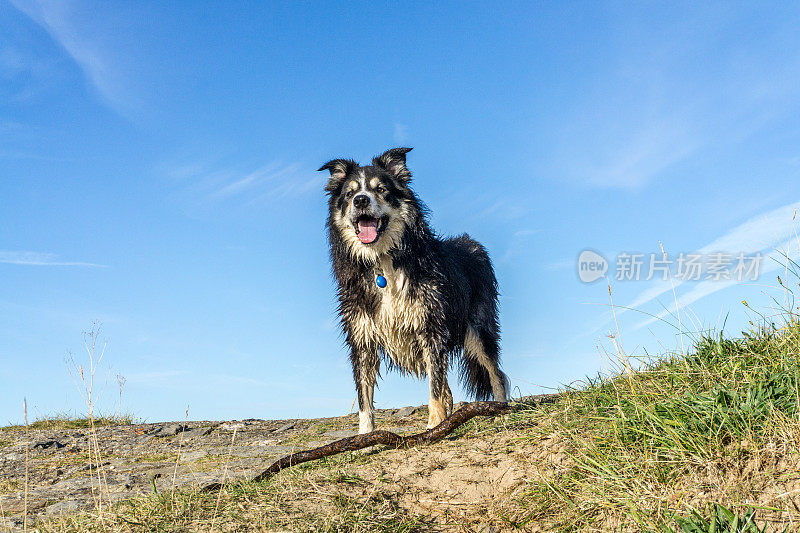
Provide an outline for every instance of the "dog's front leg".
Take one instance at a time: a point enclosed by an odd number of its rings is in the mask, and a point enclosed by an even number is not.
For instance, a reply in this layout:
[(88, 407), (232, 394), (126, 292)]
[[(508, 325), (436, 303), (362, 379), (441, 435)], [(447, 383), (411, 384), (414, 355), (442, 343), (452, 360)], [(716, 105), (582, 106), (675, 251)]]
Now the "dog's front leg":
[(358, 350), (354, 349), (351, 355), (357, 392), (359, 408), (359, 434), (372, 432), (374, 429), (374, 405), (373, 401), (374, 389), (379, 366), (379, 359), (375, 350), (361, 349)]
[[(448, 416), (447, 397), (450, 391), (446, 381), (447, 375), (447, 359), (445, 355), (435, 351), (429, 351), (426, 354), (426, 363), (429, 382), (429, 417), (427, 425), (428, 430), (438, 425)], [(450, 395), (450, 409), (452, 409), (452, 398)]]

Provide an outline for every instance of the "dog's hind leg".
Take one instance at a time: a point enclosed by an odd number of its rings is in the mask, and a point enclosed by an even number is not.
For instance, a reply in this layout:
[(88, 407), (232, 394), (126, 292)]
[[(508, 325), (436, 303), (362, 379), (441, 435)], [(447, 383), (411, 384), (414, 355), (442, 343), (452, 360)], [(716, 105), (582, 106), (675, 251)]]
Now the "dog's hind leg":
[(507, 379), (504, 373), (499, 369), (499, 344), (497, 335), (484, 331), (482, 335), (472, 327), (468, 327), (464, 343), (465, 355), (468, 359), (467, 364), (479, 364), (488, 374), (489, 382), (494, 400), (500, 402), (507, 402)]
[(374, 393), (374, 389), (379, 368), (379, 359), (376, 350), (359, 350), (353, 349), (351, 355), (351, 361), (353, 364), (353, 370), (357, 391), (359, 410), (359, 434), (372, 432), (374, 429), (374, 405), (373, 401)]

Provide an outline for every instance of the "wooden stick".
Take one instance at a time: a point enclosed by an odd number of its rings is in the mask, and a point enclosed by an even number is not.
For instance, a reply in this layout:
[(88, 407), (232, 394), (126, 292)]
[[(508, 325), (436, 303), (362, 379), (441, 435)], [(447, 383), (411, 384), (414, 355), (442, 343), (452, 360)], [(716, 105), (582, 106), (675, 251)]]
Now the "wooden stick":
[[(510, 408), (509, 404), (501, 402), (480, 401), (466, 404), (435, 427), (422, 433), (406, 436), (401, 436), (388, 431), (380, 430), (341, 439), (320, 447), (291, 454), (276, 461), (268, 468), (251, 479), (251, 481), (263, 481), (284, 469), (306, 462), (331, 456), (348, 451), (354, 451), (376, 445), (381, 444), (393, 449), (408, 447), (437, 442), (452, 432), (457, 428), (476, 416), (494, 416), (507, 412)], [(213, 483), (201, 488), (203, 492), (218, 490), (222, 487), (222, 483)]]

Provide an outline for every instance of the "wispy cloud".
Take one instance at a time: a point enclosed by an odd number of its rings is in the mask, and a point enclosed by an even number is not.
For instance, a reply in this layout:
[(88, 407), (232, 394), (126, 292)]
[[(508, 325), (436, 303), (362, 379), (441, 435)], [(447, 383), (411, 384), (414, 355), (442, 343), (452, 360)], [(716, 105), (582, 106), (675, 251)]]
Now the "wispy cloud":
[[(679, 93), (681, 89), (675, 80), (665, 80), (641, 66), (627, 66), (604, 74), (594, 87), (590, 86), (567, 110), (561, 122), (552, 129), (549, 152), (553, 158), (549, 172), (561, 175), (563, 179), (597, 188), (634, 189), (643, 187), (672, 166), (696, 152), (709, 139), (697, 117), (700, 104), (684, 98), (667, 97), (664, 84), (677, 85), (674, 90)], [(631, 70), (636, 71), (635, 81), (631, 81)]]
[(545, 264), (544, 267), (545, 270), (553, 271), (564, 270), (572, 270), (576, 268), (576, 259), (567, 259), (565, 260), (555, 261)]
[(506, 251), (500, 259), (499, 262), (504, 263), (511, 261), (520, 256), (525, 252), (530, 250), (530, 238), (541, 231), (533, 229), (516, 230), (512, 235)]
[(23, 131), (28, 128), (22, 124), (18, 122), (0, 119), (0, 139), (7, 137), (11, 137), (19, 135)]
[[(795, 219), (796, 212), (800, 209), (800, 202), (795, 202), (754, 217), (741, 224), (717, 239), (699, 249), (697, 253), (704, 255), (716, 252), (741, 253), (750, 254), (767, 250), (790, 238), (796, 232)], [(648, 303), (666, 292), (671, 291), (674, 285), (676, 289), (686, 281), (675, 280), (673, 285), (668, 281), (660, 281), (653, 286), (639, 293), (627, 307), (632, 308), (638, 308)], [(727, 284), (718, 282), (712, 283), (711, 287), (704, 287), (706, 282), (702, 282), (691, 292), (701, 297), (714, 293), (709, 288)], [(617, 314), (625, 312), (622, 308)]]
[(652, 123), (641, 129), (635, 129), (627, 135), (617, 139), (618, 146), (611, 149), (605, 157), (601, 156), (597, 166), (580, 170), (589, 185), (611, 188), (637, 188), (643, 186), (661, 172), (690, 155), (699, 147), (700, 142), (682, 125), (671, 120)]
[(485, 202), (486, 198), (473, 198), (473, 200), (479, 200), (484, 204), (489, 203), (489, 205), (478, 212), (476, 216), (478, 218), (488, 217), (507, 220), (513, 220), (518, 219), (526, 215), (531, 209), (528, 201), (517, 198), (505, 198), (499, 199), (493, 202)]
[(109, 44), (102, 39), (96, 39), (96, 33), (89, 30), (76, 14), (75, 3), (56, 0), (10, 0), (11, 4), (37, 24), (44, 28), (56, 43), (62, 47), (81, 69), (87, 79), (106, 103), (113, 109), (124, 116), (131, 117), (139, 106), (138, 99), (132, 90), (129, 81), (124, 79), (118, 67), (119, 62), (111, 58), (108, 53)]
[(726, 61), (717, 64), (713, 74), (699, 74), (686, 70), (686, 65), (726, 42), (734, 42), (737, 37), (721, 30), (721, 34), (697, 32), (698, 25), (679, 25), (664, 32), (644, 50), (628, 49), (616, 56), (575, 92), (562, 113), (547, 129), (547, 161), (544, 171), (568, 181), (598, 188), (637, 189), (668, 175), (671, 168), (705, 150), (739, 142), (757, 132), (771, 122), (782, 120), (798, 106), (798, 85), (789, 81), (800, 75), (800, 62), (789, 46), (783, 46), (782, 31), (773, 32), (753, 47), (725, 47)]
[(181, 388), (204, 388), (239, 387), (243, 386), (252, 387), (273, 387), (281, 385), (254, 378), (250, 376), (244, 376), (214, 373), (210, 374), (199, 374), (185, 370), (166, 369), (146, 372), (127, 374), (126, 377), (129, 383), (154, 387)]
[(17, 265), (38, 266), (65, 266), (82, 267), (107, 268), (107, 265), (86, 262), (68, 261), (61, 261), (56, 254), (27, 251), (14, 251), (0, 250), (0, 263)]
[(3, 88), (3, 98), (12, 103), (20, 103), (28, 101), (40, 93), (43, 87), (51, 82), (53, 67), (52, 62), (33, 51), (17, 46), (9, 45), (0, 47), (0, 78), (9, 82)]
[(408, 126), (400, 123), (394, 123), (394, 131), (393, 138), (395, 143), (399, 145), (405, 143), (408, 139)]
[(261, 205), (287, 197), (300, 196), (313, 190), (321, 190), (325, 179), (322, 173), (317, 173), (313, 167), (296, 162), (288, 164), (273, 162), (268, 164), (254, 167), (250, 170), (219, 165), (194, 163), (177, 165), (172, 168), (159, 170), (177, 181), (181, 189), (180, 194), (187, 197), (193, 202), (206, 205), (235, 200), (248, 204)]
[(278, 165), (273, 163), (257, 169), (248, 173), (241, 177), (235, 176), (234, 179), (209, 195), (210, 197), (219, 199), (237, 195), (257, 187), (262, 183), (273, 178), (277, 174), (286, 173), (288, 169), (279, 169)]
[[(744, 282), (736, 280), (727, 280), (723, 281), (703, 281), (697, 284), (689, 291), (679, 297), (677, 303), (677, 308), (673, 302), (664, 310), (636, 325), (634, 329), (645, 327), (670, 315), (675, 315), (677, 309), (683, 309), (712, 294), (730, 287)], [(800, 257), (799, 251), (788, 248), (784, 250), (776, 250), (764, 256), (762, 260), (763, 267), (759, 270), (761, 275), (776, 271), (781, 268), (790, 259), (796, 263)]]
[(298, 193), (306, 192), (309, 181), (316, 183), (322, 181), (319, 175), (312, 174), (309, 170), (306, 176), (302, 176), (302, 166), (297, 163), (282, 165), (278, 163), (272, 163), (240, 176), (235, 174), (230, 175), (230, 181), (209, 195), (210, 199), (217, 200), (235, 196), (256, 193), (256, 197), (272, 196), (278, 198)]
[(183, 378), (189, 374), (188, 371), (182, 370), (167, 370), (163, 371), (156, 371), (126, 374), (127, 381), (132, 384), (143, 384), (152, 386), (157, 385), (163, 385), (169, 383), (173, 383), (179, 378)]

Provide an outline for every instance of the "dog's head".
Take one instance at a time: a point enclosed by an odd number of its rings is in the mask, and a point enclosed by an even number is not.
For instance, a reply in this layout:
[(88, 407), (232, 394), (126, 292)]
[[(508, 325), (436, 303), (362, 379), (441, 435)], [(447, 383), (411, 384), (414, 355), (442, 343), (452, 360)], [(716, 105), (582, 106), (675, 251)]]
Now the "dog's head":
[(394, 148), (373, 159), (371, 166), (361, 166), (351, 160), (335, 159), (322, 166), (319, 170), (329, 170), (331, 176), (325, 189), (329, 196), (329, 224), (332, 230), (337, 230), (354, 257), (373, 261), (397, 245), (407, 225), (413, 221), (416, 202), (413, 192), (408, 187), (411, 175), (406, 166), (406, 154), (412, 148)]

